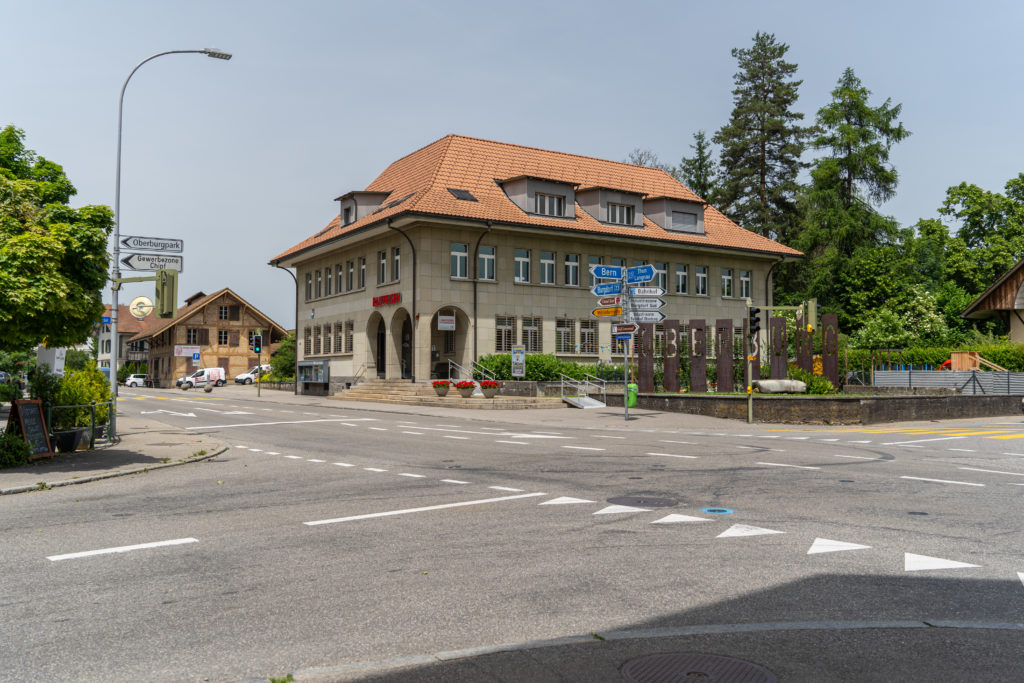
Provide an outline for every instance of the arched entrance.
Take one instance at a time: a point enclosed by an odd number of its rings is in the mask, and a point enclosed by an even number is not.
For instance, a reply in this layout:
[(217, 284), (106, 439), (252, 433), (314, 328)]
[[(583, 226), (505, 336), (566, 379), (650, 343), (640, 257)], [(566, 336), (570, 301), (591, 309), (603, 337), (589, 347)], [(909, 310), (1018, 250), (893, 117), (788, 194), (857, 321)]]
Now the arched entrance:
[(392, 357), (393, 362), (397, 360), (397, 366), (392, 368), (391, 376), (409, 379), (415, 376), (413, 353), (413, 331), (412, 322), (409, 312), (403, 308), (399, 308), (394, 313), (390, 321), (391, 341), (394, 350)]
[(430, 332), (431, 377), (448, 378), (448, 361), (450, 360), (469, 370), (473, 360), (471, 346), (471, 327), (469, 315), (456, 306), (441, 306), (431, 318)]
[(382, 379), (386, 377), (386, 365), (387, 351), (386, 326), (384, 320), (381, 318), (378, 323), (376, 333), (375, 363), (378, 377)]
[(365, 357), (366, 377), (374, 376), (381, 377), (385, 376), (387, 362), (386, 351), (387, 347), (386, 338), (386, 322), (379, 312), (374, 311), (367, 320), (365, 331)]

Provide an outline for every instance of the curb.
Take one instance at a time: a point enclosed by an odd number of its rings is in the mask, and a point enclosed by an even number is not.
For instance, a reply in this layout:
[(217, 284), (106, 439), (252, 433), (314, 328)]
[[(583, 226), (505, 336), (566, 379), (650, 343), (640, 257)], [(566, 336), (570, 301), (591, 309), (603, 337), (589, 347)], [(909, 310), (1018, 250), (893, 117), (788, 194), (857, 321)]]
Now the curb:
[(121, 470), (80, 478), (50, 482), (44, 482), (30, 486), (13, 487), (6, 489), (0, 489), (0, 495), (7, 495), (37, 491), (66, 486), (92, 482), (117, 477), (130, 475), (193, 463), (213, 458), (229, 450), (229, 446), (221, 445), (219, 449), (211, 453), (177, 462), (159, 464), (127, 470)]

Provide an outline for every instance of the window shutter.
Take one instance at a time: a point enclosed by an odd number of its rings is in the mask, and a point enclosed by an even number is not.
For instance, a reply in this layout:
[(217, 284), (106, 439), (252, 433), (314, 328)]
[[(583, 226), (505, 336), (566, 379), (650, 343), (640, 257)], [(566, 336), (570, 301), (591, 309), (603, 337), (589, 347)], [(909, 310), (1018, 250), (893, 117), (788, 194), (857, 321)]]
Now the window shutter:
[(240, 330), (231, 330), (229, 333), (229, 346), (238, 346), (240, 341)]
[(230, 305), (229, 308), (229, 320), (234, 321), (240, 321), (240, 306), (236, 305)]
[(201, 345), (209, 345), (209, 328), (200, 328), (198, 331), (198, 343)]

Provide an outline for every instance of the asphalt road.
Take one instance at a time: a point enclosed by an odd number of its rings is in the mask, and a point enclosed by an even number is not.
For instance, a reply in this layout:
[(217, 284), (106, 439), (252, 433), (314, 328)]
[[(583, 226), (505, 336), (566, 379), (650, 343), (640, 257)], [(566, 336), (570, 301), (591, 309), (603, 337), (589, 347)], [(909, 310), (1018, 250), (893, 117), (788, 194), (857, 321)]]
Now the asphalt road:
[[(233, 448), (214, 460), (160, 472), (0, 499), (1, 661), (4, 680), (232, 680), (449, 650), (601, 632), (764, 622), (944, 621), (986, 625), (1024, 622), (1024, 513), (1024, 423), (1016, 418), (859, 428), (750, 425), (664, 414), (627, 422), (580, 411), (531, 411), (516, 424), (488, 411), (452, 411), (445, 417), (370, 411), (345, 405), (322, 407), (253, 399), (248, 388), (229, 387), (212, 395), (127, 389), (120, 407), (193, 432), (215, 433)], [(950, 647), (939, 640), (933, 652), (900, 652), (923, 661)], [(568, 414), (574, 424), (557, 425), (558, 414)], [(847, 648), (868, 647), (851, 637)]]

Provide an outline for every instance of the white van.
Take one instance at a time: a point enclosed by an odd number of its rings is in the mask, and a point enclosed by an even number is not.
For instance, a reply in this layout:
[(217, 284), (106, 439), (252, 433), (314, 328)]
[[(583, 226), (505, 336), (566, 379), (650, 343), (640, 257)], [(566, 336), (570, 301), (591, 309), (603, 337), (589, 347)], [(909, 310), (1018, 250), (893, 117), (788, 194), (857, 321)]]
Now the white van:
[(226, 373), (223, 367), (215, 367), (213, 368), (203, 368), (196, 371), (191, 375), (180, 378), (176, 383), (180, 387), (185, 390), (195, 387), (200, 387), (212, 384), (219, 387), (225, 384)]
[(254, 366), (244, 373), (239, 375), (234, 378), (234, 382), (248, 385), (255, 381), (261, 376), (269, 374), (272, 370), (272, 365), (268, 364), (264, 364), (259, 366)]

